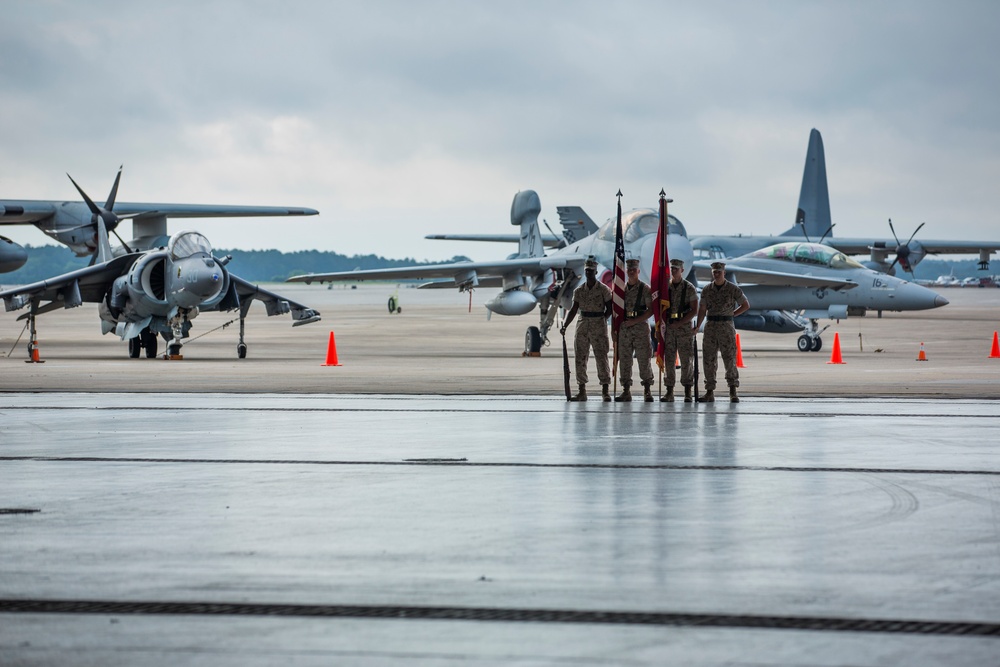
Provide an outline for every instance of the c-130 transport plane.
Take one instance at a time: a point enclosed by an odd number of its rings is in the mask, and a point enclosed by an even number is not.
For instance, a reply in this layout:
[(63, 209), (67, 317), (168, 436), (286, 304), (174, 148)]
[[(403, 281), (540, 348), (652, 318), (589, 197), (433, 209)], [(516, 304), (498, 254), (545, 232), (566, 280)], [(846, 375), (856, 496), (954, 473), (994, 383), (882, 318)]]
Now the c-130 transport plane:
[(97, 237), (96, 251), (90, 266), (34, 283), (0, 292), (7, 312), (29, 306), (29, 312), (17, 319), (28, 319), (29, 337), (28, 351), (30, 361), (38, 361), (38, 344), (35, 320), (38, 315), (60, 308), (74, 308), (86, 302), (97, 303), (103, 334), (114, 332), (129, 343), (129, 357), (136, 358), (144, 348), (147, 358), (156, 357), (158, 334), (167, 341), (167, 357), (179, 358), (183, 338), (188, 337), (192, 320), (202, 311), (224, 311), (239, 310), (240, 330), (237, 356), (244, 359), (248, 350), (244, 340), (246, 314), (254, 298), (264, 302), (268, 316), (292, 313), (293, 327), (318, 321), (321, 313), (261, 288), (230, 273), (226, 267), (231, 257), (215, 258), (207, 238), (195, 231), (181, 232), (168, 239), (164, 235), (157, 238), (167, 241), (163, 246), (137, 251), (128, 244), (111, 250), (106, 222), (120, 218), (112, 211), (119, 181), (118, 177), (104, 208), (94, 203), (74, 181), (91, 214)]
[[(319, 214), (315, 209), (298, 207), (246, 206), (115, 202), (122, 170), (120, 167), (109, 197), (100, 210), (108, 232), (117, 235), (116, 229), (121, 221), (131, 218), (134, 239), (126, 245), (133, 250), (144, 250), (166, 244), (167, 218), (309, 216)], [(0, 200), (0, 225), (33, 225), (51, 238), (69, 247), (79, 257), (92, 256), (98, 251), (98, 234), (95, 213), (87, 202), (51, 200)], [(10, 239), (0, 235), (0, 273), (15, 271), (27, 262), (27, 254), (24, 248)]]

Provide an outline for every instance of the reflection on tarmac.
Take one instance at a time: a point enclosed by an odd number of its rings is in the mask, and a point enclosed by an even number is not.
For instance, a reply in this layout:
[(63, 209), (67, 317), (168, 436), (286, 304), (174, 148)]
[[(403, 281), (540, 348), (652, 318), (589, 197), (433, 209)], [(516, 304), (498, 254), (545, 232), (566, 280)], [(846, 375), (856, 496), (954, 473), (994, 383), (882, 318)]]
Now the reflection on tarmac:
[[(906, 663), (988, 664), (1000, 649), (1000, 461), (993, 442), (1000, 422), (994, 403), (986, 401), (749, 400), (736, 405), (566, 403), (552, 398), (145, 394), (0, 394), (0, 554), (6, 572), (0, 582), (0, 662), (152, 662), (177, 650), (209, 650), (221, 635), (241, 644), (223, 659), (302, 659), (317, 663), (336, 658), (458, 660), (468, 663), (581, 661), (802, 664), (802, 657), (853, 664)], [(121, 627), (107, 618), (135, 618)]]

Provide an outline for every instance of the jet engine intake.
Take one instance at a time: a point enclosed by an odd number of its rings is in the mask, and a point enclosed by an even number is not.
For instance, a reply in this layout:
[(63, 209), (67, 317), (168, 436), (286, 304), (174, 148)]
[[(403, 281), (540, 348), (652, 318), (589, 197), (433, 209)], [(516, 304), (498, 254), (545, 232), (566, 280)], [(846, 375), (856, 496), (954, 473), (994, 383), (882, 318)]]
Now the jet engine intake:
[(524, 315), (534, 309), (538, 301), (533, 294), (519, 290), (503, 291), (484, 305), (490, 311), (499, 315), (512, 316)]
[(27, 260), (27, 254), (26, 249), (9, 239), (0, 235), (0, 273), (5, 273), (15, 271), (23, 266)]

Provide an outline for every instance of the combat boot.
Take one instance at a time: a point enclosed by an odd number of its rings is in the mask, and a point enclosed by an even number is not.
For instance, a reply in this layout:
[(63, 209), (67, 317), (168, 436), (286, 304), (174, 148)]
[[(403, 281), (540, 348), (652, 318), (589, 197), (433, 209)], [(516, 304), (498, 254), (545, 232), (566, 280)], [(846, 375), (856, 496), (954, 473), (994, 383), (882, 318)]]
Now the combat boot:
[(612, 399), (610, 393), (608, 384), (602, 384), (602, 400), (605, 402), (611, 402)]
[(703, 396), (699, 400), (699, 402), (707, 403), (711, 403), (715, 401), (714, 396), (714, 390), (706, 390)]
[(653, 402), (653, 397), (651, 393), (651, 386), (648, 382), (643, 385), (644, 391), (644, 402)]
[(673, 387), (668, 387), (666, 395), (661, 398), (661, 402), (674, 402), (674, 396)]
[(689, 385), (684, 387), (684, 402), (693, 402), (693, 394), (692, 387)]
[(632, 402), (632, 397), (630, 391), (630, 386), (624, 386), (621, 394), (613, 399), (616, 402)]
[(732, 403), (736, 403), (741, 402), (737, 394), (737, 386), (730, 386), (729, 388), (730, 400)]
[(572, 402), (587, 402), (587, 397), (586, 386), (580, 383), (578, 394), (568, 399)]

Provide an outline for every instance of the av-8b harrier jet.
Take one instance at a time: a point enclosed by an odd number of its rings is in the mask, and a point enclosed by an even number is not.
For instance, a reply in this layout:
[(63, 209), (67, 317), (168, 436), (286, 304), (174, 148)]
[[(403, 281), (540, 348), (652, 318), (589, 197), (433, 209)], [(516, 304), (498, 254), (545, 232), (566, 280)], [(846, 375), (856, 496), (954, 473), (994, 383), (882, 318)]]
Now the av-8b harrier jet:
[(165, 246), (136, 252), (126, 244), (113, 252), (108, 238), (107, 221), (118, 218), (112, 210), (118, 179), (104, 209), (97, 205), (76, 185), (92, 214), (97, 234), (97, 249), (91, 266), (0, 293), (8, 312), (29, 306), (29, 311), (18, 319), (27, 318), (30, 335), (28, 350), (30, 359), (37, 360), (38, 341), (35, 320), (38, 315), (60, 308), (74, 308), (86, 302), (98, 303), (103, 334), (113, 332), (129, 343), (129, 357), (137, 358), (144, 349), (148, 358), (156, 357), (158, 335), (167, 340), (167, 356), (179, 358), (183, 338), (188, 337), (192, 320), (202, 311), (240, 311), (240, 335), (236, 353), (240, 359), (246, 357), (247, 347), (244, 341), (245, 317), (254, 298), (264, 302), (268, 316), (292, 313), (293, 327), (318, 321), (321, 313), (232, 275), (226, 267), (230, 257), (216, 258), (207, 239), (196, 231), (187, 231), (174, 235)]

